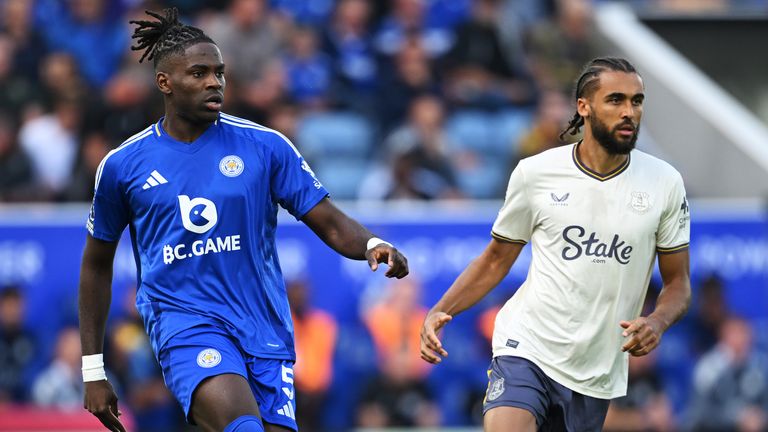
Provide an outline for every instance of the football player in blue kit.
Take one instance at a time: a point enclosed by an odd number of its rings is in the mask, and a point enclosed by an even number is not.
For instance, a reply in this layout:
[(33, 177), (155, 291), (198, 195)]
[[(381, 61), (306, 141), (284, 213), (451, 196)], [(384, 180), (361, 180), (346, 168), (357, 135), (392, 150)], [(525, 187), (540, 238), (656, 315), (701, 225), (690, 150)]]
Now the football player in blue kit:
[(111, 431), (125, 431), (118, 418), (117, 398), (104, 373), (103, 342), (111, 295), (112, 264), (118, 241), (128, 225), (138, 271), (137, 307), (168, 386), (181, 405), (189, 421), (208, 431), (296, 431), (293, 379), (294, 343), (290, 310), (276, 251), (275, 238), (278, 204), (311, 228), (326, 244), (345, 257), (366, 261), (374, 272), (380, 264), (388, 264), (387, 277), (402, 278), (408, 274), (407, 259), (390, 244), (378, 238), (331, 203), (327, 192), (292, 143), (277, 131), (221, 112), (225, 85), (223, 60), (217, 45), (199, 29), (180, 23), (176, 9), (166, 9), (163, 14), (147, 13), (157, 20), (135, 21), (135, 50), (145, 50), (140, 60), (154, 60), (157, 86), (164, 96), (165, 116), (106, 155), (97, 172), (94, 199), (87, 223), (88, 234), (82, 261), (79, 302), (86, 407)]

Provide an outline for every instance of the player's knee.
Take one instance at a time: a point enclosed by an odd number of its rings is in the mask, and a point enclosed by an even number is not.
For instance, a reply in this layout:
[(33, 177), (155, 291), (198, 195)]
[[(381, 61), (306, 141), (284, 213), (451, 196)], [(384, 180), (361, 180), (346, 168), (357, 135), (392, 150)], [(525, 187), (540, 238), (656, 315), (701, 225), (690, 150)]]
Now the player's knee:
[(250, 415), (246, 415), (237, 418), (226, 426), (223, 432), (264, 432), (264, 428), (260, 418), (256, 416)]

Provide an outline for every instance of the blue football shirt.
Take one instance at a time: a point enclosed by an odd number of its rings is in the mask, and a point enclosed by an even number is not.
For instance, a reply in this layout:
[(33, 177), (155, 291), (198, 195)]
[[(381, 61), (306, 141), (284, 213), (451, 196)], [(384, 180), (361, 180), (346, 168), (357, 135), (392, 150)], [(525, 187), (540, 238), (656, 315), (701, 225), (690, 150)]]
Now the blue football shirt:
[(130, 138), (106, 156), (97, 172), (94, 200), (87, 223), (88, 232), (95, 238), (107, 241), (118, 241), (125, 226), (129, 227), (138, 273), (137, 307), (156, 353), (176, 332), (201, 324), (213, 324), (224, 328), (238, 340), (247, 353), (264, 358), (295, 359), (291, 314), (276, 250), (275, 238), (278, 204), (299, 219), (328, 195), (298, 151), (287, 138), (278, 132), (249, 121), (221, 113), (218, 120), (192, 143), (178, 142), (162, 129), (162, 120)]

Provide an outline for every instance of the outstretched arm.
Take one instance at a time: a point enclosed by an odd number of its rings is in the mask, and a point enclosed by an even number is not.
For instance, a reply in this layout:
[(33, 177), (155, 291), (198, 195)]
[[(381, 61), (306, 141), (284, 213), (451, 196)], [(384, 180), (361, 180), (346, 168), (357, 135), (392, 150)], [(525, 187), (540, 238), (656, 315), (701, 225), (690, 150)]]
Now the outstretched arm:
[(390, 267), (385, 276), (401, 278), (408, 274), (408, 266), (406, 258), (394, 247), (385, 243), (374, 245), (368, 248), (367, 242), (374, 237), (366, 228), (337, 208), (329, 199), (325, 198), (300, 219), (308, 226), (329, 246), (340, 254), (350, 259), (367, 260), (372, 270), (376, 271), (379, 263), (385, 263)]
[[(103, 353), (103, 346), (106, 322), (111, 300), (112, 266), (118, 242), (108, 242), (96, 239), (88, 235), (82, 261), (79, 291), (79, 315), (82, 350), (84, 356), (98, 355)], [(85, 394), (84, 407), (96, 416), (111, 431), (126, 431), (118, 419), (119, 413), (117, 406), (117, 398), (110, 384), (104, 379), (85, 382)]]
[(624, 329), (623, 336), (631, 337), (621, 349), (635, 356), (646, 355), (659, 345), (662, 334), (685, 314), (690, 303), (691, 294), (688, 249), (675, 253), (658, 255), (659, 267), (663, 282), (663, 287), (657, 299), (654, 311), (647, 317), (640, 317), (632, 321), (623, 321), (619, 323)]
[(525, 244), (500, 241), (493, 238), (481, 255), (470, 263), (438, 302), (430, 311), (425, 319), (421, 332), (421, 358), (430, 363), (438, 363), (442, 360), (437, 354), (444, 357), (448, 354), (441, 344), (437, 335), (440, 329), (451, 320), (453, 316), (465, 310), (475, 304), (500, 283), (502, 279), (506, 276), (522, 250)]

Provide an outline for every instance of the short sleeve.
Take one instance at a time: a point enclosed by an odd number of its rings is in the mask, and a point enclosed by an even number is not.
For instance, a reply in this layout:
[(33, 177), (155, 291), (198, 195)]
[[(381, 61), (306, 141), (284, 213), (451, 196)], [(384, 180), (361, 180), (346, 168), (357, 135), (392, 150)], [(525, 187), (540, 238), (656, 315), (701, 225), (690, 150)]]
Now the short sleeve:
[(664, 209), (662, 213), (657, 234), (657, 253), (672, 253), (687, 249), (689, 244), (690, 234), (690, 211), (682, 178), (678, 173), (674, 180), (671, 191), (668, 194)]
[(86, 225), (89, 232), (94, 238), (106, 241), (118, 241), (129, 221), (129, 212), (119, 185), (119, 167), (115, 159), (107, 155), (97, 170), (94, 196)]
[(314, 173), (298, 151), (289, 140), (280, 134), (274, 134), (272, 146), (271, 191), (277, 202), (297, 219), (301, 219), (304, 215), (328, 195), (327, 191), (316, 177)]
[(523, 165), (521, 162), (514, 170), (510, 177), (504, 203), (498, 214), (496, 219), (493, 225), (491, 234), (495, 238), (507, 242), (526, 243), (530, 240), (533, 229), (533, 220), (531, 207), (526, 186)]

